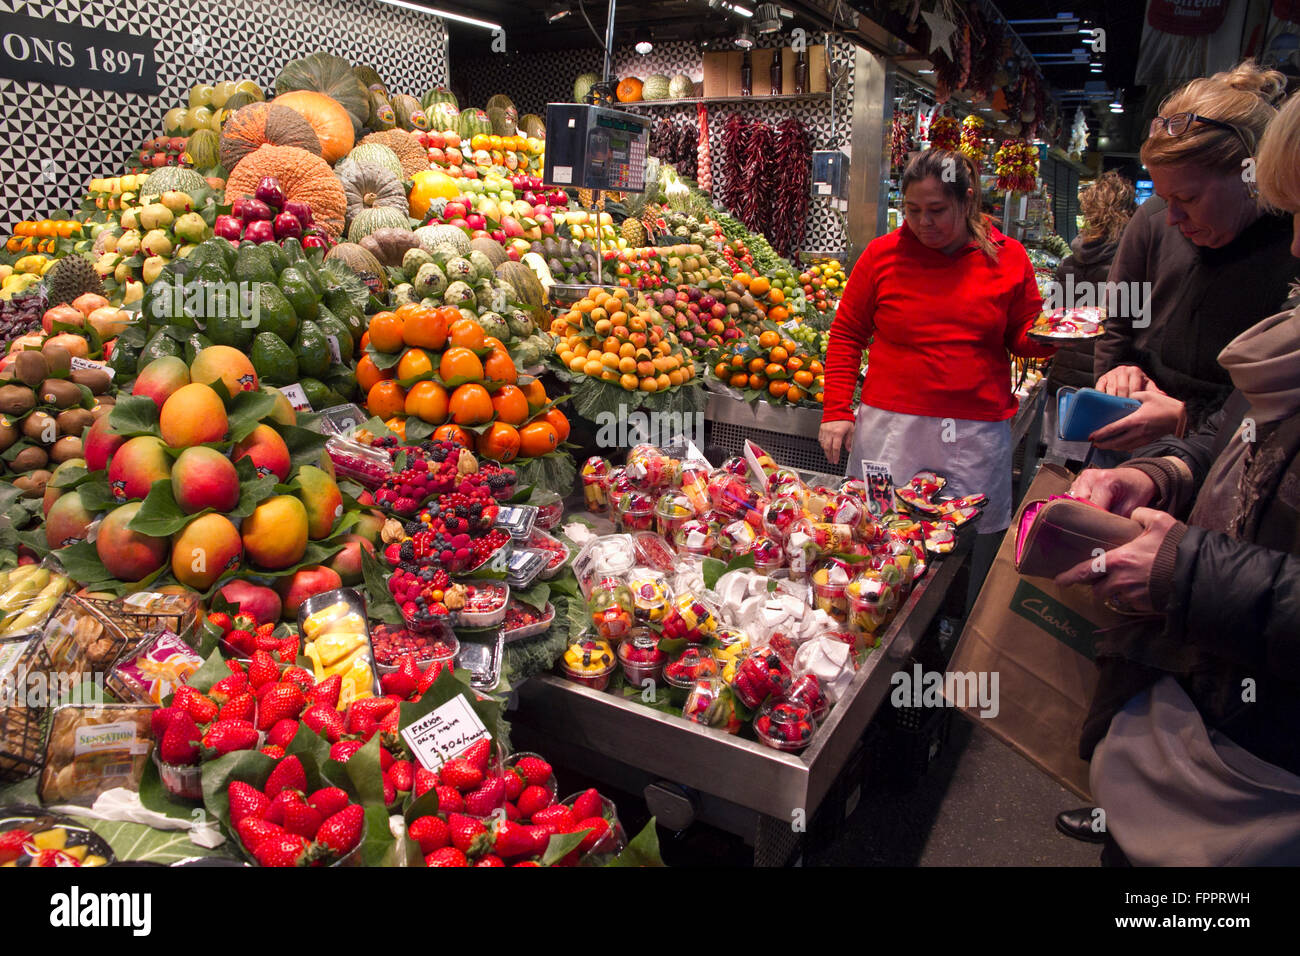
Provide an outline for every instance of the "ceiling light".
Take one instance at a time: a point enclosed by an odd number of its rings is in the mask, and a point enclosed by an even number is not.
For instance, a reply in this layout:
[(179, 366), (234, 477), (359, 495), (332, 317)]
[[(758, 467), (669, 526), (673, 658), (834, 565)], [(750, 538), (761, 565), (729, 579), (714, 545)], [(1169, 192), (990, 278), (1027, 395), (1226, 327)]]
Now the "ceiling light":
[(753, 19), (753, 27), (756, 33), (760, 35), (770, 34), (779, 32), (781, 27), (780, 7), (774, 3), (763, 3), (756, 8)]
[(502, 26), (498, 23), (471, 17), (431, 7), (423, 6), (401, 0), (379, 0), (379, 2), (409, 10), (495, 31), (503, 30)]
[(546, 10), (546, 18), (549, 23), (554, 23), (568, 16), (573, 12), (571, 4), (566, 2), (555, 2), (547, 5)]
[(750, 49), (754, 47), (754, 39), (749, 29), (748, 25), (743, 25), (733, 40), (733, 45), (738, 48), (745, 50)]
[(654, 46), (648, 41), (640, 41), (635, 44), (635, 49), (638, 54), (644, 56), (650, 53)]

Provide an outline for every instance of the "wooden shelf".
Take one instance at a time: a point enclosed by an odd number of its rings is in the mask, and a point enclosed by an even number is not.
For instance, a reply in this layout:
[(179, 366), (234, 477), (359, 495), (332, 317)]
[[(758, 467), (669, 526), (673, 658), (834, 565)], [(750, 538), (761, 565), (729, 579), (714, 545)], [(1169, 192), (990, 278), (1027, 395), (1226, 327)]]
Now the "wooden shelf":
[(728, 97), (698, 97), (617, 103), (611, 108), (620, 109), (630, 109), (644, 107), (657, 108), (700, 104), (749, 103), (776, 103), (830, 101), (830, 91), (804, 94), (760, 95)]

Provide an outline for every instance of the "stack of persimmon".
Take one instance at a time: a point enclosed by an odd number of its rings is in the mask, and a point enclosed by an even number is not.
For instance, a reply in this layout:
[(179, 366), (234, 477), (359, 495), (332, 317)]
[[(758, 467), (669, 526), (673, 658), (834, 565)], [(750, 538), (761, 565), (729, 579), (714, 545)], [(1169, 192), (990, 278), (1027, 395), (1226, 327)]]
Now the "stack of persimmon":
[(357, 365), (357, 383), (366, 393), (366, 410), (384, 420), (388, 428), (405, 440), (410, 419), (436, 426), (431, 437), (456, 442), (483, 457), (502, 462), (541, 456), (555, 450), (569, 435), (568, 417), (551, 405), (540, 380), (520, 376), (503, 342), (485, 334), (479, 323), (462, 315), (459, 309), (409, 303), (373, 316), (361, 343), (364, 354)]
[(709, 356), (714, 377), (736, 389), (762, 391), (766, 399), (773, 402), (822, 404), (824, 399), (824, 368), (822, 362), (793, 340), (770, 328), (755, 336), (734, 340)]
[(665, 325), (662, 316), (640, 297), (633, 299), (628, 289), (592, 287), (584, 297), (552, 322), (550, 332), (557, 337), (556, 355), (570, 371), (583, 374), (630, 391), (657, 392), (685, 384), (695, 377), (695, 368), (689, 356), (684, 353), (674, 332)]

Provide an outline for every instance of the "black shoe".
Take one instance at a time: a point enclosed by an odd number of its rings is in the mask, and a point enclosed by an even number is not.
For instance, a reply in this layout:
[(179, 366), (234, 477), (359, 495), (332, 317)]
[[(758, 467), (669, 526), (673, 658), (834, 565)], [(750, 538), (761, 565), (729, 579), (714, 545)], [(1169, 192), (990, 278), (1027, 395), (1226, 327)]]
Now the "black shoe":
[(1056, 818), (1056, 829), (1067, 836), (1089, 843), (1101, 844), (1106, 842), (1106, 835), (1104, 831), (1099, 832), (1093, 829), (1095, 807), (1089, 806), (1060, 812)]

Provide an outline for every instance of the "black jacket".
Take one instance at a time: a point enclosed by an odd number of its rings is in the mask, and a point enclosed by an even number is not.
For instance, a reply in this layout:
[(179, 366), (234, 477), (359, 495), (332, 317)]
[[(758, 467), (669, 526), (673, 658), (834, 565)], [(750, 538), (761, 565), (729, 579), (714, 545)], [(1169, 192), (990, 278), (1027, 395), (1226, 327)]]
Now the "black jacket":
[[(1176, 674), (1206, 723), (1262, 759), (1300, 775), (1300, 454), (1300, 418), (1298, 414), (1280, 424), (1275, 433), (1289, 451), (1289, 463), (1265, 510), (1256, 541), (1248, 542), (1199, 527), (1190, 527), (1178, 546), (1172, 592), (1160, 634), (1130, 635), (1098, 646), (1099, 683), (1081, 738), (1080, 753), (1086, 760), (1106, 732), (1112, 717), (1125, 703), (1169, 671), (1136, 662), (1134, 650), (1164, 647), (1168, 651), (1186, 651), (1189, 665)], [(1198, 487), (1228, 442), (1235, 436), (1247, 410), (1246, 400), (1235, 390), (1221, 411), (1212, 416), (1201, 430), (1184, 439), (1167, 438), (1136, 453), (1141, 457), (1177, 456), (1189, 465)], [(1253, 691), (1253, 700), (1242, 700), (1247, 689)]]
[[(1072, 253), (1057, 266), (1056, 280), (1064, 285), (1067, 276), (1073, 275), (1075, 289), (1086, 283), (1098, 287), (1107, 280), (1108, 273), (1119, 242), (1101, 237), (1085, 242), (1080, 234), (1071, 244)], [(1093, 373), (1095, 340), (1090, 339), (1079, 342), (1062, 344), (1054, 357), (1048, 376), (1049, 394), (1054, 394), (1061, 387), (1068, 386), (1078, 388), (1092, 387), (1096, 379)]]

